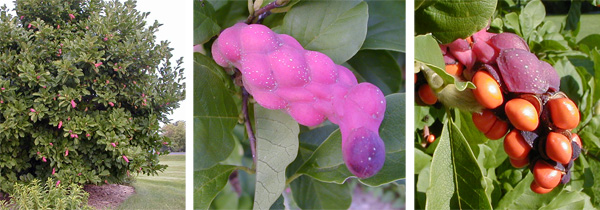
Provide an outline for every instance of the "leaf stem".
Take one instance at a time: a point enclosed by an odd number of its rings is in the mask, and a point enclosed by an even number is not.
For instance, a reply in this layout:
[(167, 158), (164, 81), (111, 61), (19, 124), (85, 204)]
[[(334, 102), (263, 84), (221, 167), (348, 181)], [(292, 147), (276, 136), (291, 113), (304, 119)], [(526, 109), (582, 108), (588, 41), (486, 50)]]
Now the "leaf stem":
[(256, 167), (256, 140), (251, 124), (248, 109), (248, 102), (249, 94), (246, 89), (242, 86), (242, 101), (243, 99), (242, 106), (242, 111), (244, 115), (245, 125), (247, 131), (251, 149), (253, 162)]
[(238, 169), (244, 171), (249, 174), (254, 174), (256, 173), (255, 170), (252, 169), (244, 166), (239, 166), (235, 169)]
[(294, 180), (301, 176), (303, 174), (296, 173), (287, 179), (285, 184), (286, 186), (288, 185)]

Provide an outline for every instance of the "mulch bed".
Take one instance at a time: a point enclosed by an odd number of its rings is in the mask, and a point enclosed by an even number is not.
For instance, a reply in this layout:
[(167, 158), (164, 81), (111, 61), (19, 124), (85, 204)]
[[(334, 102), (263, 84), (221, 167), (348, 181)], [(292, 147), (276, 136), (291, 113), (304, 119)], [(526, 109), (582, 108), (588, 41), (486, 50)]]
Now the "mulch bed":
[(112, 209), (117, 207), (135, 193), (134, 187), (130, 186), (114, 184), (109, 184), (105, 185), (98, 186), (94, 185), (88, 185), (84, 187), (84, 190), (89, 193), (88, 205), (93, 207), (97, 209)]

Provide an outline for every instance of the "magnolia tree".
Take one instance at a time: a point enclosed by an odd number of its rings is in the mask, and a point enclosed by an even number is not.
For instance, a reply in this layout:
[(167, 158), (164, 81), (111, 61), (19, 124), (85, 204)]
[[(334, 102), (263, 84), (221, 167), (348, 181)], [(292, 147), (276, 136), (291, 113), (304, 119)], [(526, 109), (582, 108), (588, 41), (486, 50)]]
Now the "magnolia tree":
[(155, 174), (167, 167), (158, 163), (159, 149), (170, 141), (159, 135), (159, 121), (168, 122), (166, 114), (172, 111), (184, 97), (183, 70), (180, 66), (181, 60), (171, 64), (171, 49), (166, 41), (158, 42), (154, 35), (160, 24), (147, 24), (145, 20), (148, 14), (135, 10), (135, 0), (122, 3), (114, 1), (106, 2), (98, 0), (51, 0), (42, 2), (35, 0), (16, 1), (16, 16), (11, 15), (5, 6), (0, 15), (0, 140), (0, 191), (10, 191), (13, 182), (27, 181), (34, 178), (45, 179), (50, 176), (57, 185), (68, 183), (92, 184), (121, 182), (132, 173)]

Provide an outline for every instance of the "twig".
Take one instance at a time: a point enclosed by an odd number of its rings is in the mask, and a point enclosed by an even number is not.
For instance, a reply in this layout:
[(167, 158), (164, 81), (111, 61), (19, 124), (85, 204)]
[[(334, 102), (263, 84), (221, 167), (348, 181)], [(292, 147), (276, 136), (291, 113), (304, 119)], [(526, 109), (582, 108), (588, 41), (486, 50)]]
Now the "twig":
[(244, 115), (246, 129), (247, 131), (251, 149), (254, 165), (256, 165), (256, 141), (253, 130), (251, 124), (248, 109), (248, 102), (249, 94), (246, 89), (242, 86), (242, 100), (243, 98), (242, 107), (242, 111)]
[(267, 16), (271, 14), (271, 10), (285, 5), (290, 1), (286, 0), (276, 0), (257, 10), (251, 15), (250, 15), (246, 21), (247, 24), (250, 24), (254, 22), (256, 18), (256, 23), (261, 23)]

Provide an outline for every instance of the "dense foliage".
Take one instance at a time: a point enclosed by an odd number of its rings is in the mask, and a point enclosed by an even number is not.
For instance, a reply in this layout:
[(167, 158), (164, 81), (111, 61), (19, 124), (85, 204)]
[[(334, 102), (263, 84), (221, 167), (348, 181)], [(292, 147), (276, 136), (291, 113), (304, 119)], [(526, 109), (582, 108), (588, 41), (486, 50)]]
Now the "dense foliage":
[(179, 59), (175, 65), (171, 63), (171, 50), (166, 41), (158, 42), (154, 35), (160, 23), (147, 24), (145, 20), (148, 14), (135, 10), (135, 0), (126, 2), (91, 0), (50, 0), (41, 2), (36, 0), (17, 0), (15, 9), (17, 16), (11, 15), (5, 6), (0, 13), (0, 158), (0, 191), (10, 191), (12, 183), (37, 178), (44, 180), (49, 177), (62, 184), (75, 183), (109, 183), (120, 182), (131, 173), (155, 174), (167, 166), (158, 164), (158, 150), (169, 141), (159, 135), (159, 121), (167, 122), (166, 114), (179, 106), (178, 102), (184, 98), (183, 70)]

